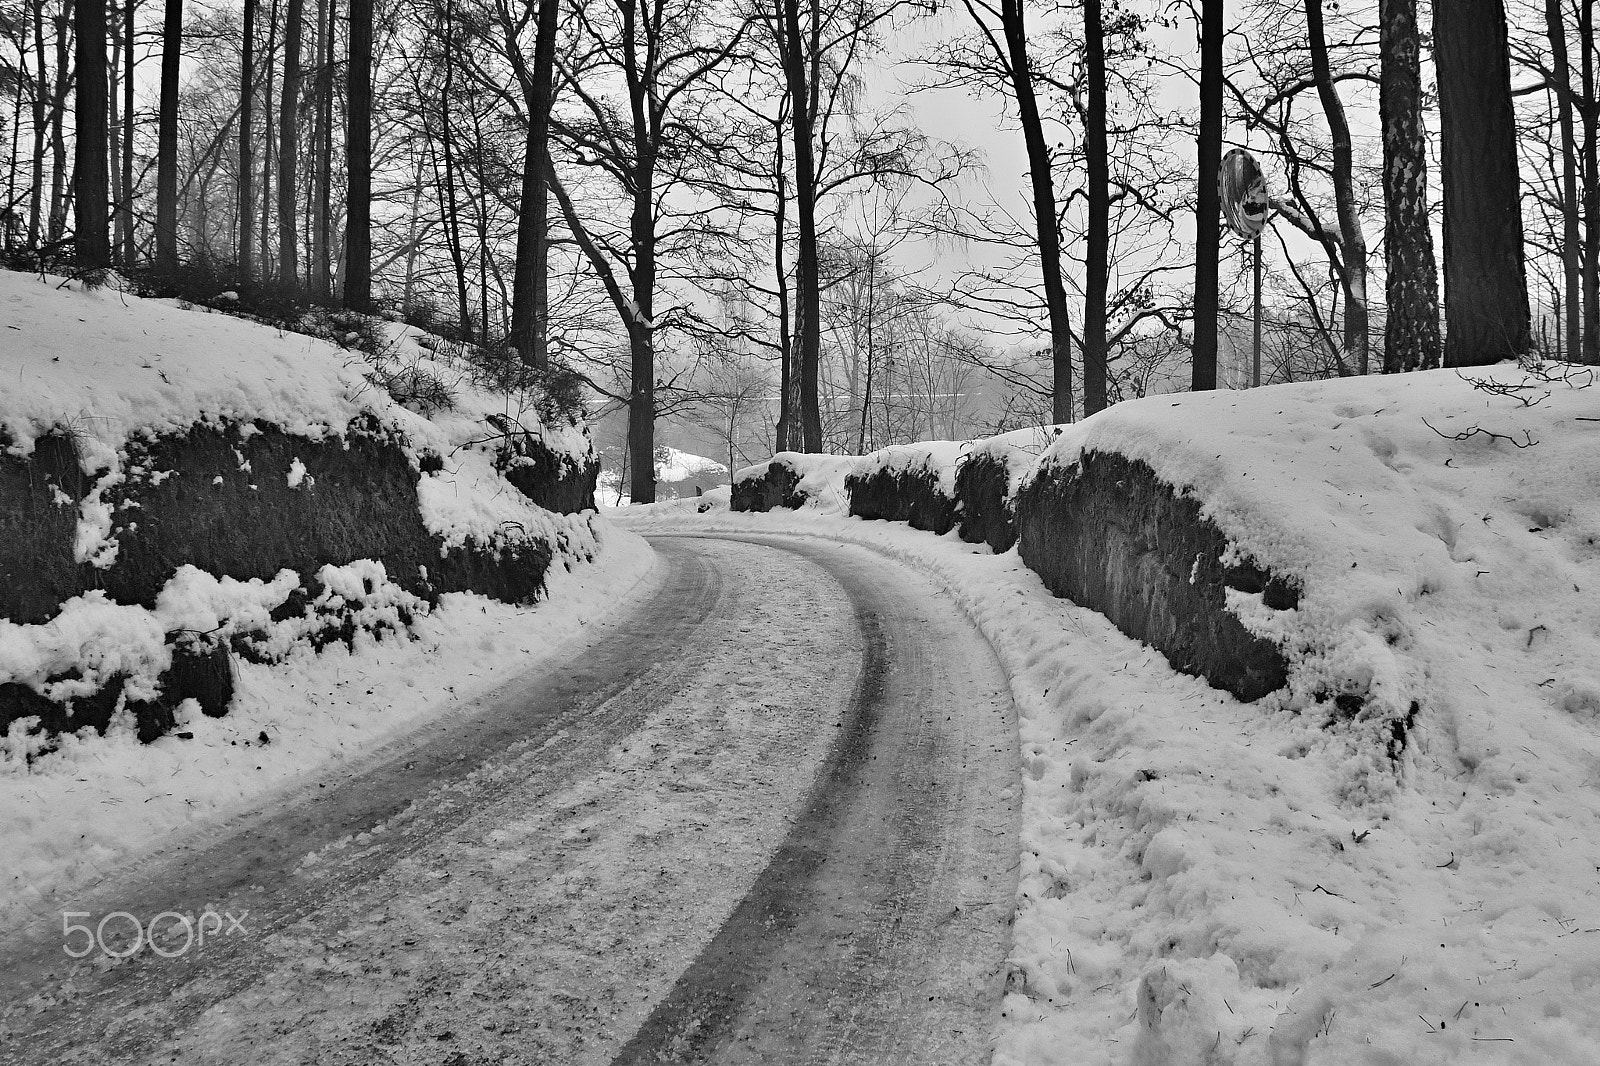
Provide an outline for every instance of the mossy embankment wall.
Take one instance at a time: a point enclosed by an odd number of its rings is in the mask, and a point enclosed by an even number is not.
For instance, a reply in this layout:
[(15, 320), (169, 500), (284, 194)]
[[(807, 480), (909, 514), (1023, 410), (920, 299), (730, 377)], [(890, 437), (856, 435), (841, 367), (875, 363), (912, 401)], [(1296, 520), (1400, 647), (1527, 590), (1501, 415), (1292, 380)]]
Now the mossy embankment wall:
[(1010, 473), (1007, 459), (997, 455), (984, 453), (974, 455), (962, 462), (957, 469), (955, 481), (960, 537), (968, 543), (986, 543), (997, 554), (1007, 551), (1016, 543), (1017, 534), (1010, 496)]
[(850, 474), (846, 479), (850, 514), (870, 520), (906, 521), (911, 527), (943, 535), (955, 526), (957, 501), (943, 491), (938, 471), (927, 467), (889, 468), (870, 464), (863, 472)]
[[(903, 521), (941, 535), (958, 526), (963, 541), (988, 544), (998, 554), (1017, 544), (1022, 558), (1052, 592), (1103, 613), (1122, 631), (1160, 650), (1176, 669), (1198, 676), (1244, 700), (1255, 700), (1286, 685), (1289, 665), (1282, 648), (1250, 632), (1227, 605), (1228, 589), (1260, 594), (1266, 607), (1281, 610), (1297, 606), (1300, 592), (1293, 584), (1248, 561), (1231, 562), (1228, 538), (1202, 514), (1200, 501), (1161, 480), (1147, 464), (1113, 453), (1085, 452), (1074, 463), (1035, 470), (1013, 498), (1013, 457), (981, 451), (958, 460), (953, 473), (955, 498), (946, 495), (940, 470), (931, 465), (895, 470), (866, 462), (846, 479), (849, 513), (864, 518)], [(762, 475), (735, 482), (732, 509), (761, 510), (788, 505), (798, 478), (789, 465), (773, 461)]]
[[(446, 592), (471, 591), (512, 603), (530, 603), (540, 596), (556, 547), (538, 536), (508, 529), (494, 544), (448, 543), (425, 527), (419, 508), (418, 481), (441, 464), (438, 456), (413, 457), (398, 434), (366, 416), (321, 439), (291, 435), (265, 423), (200, 423), (181, 433), (132, 437), (119, 457), (122, 477), (99, 487), (98, 499), (110, 517), (116, 555), (105, 567), (75, 558), (80, 519), (101, 475), (84, 473), (75, 437), (61, 430), (44, 434), (26, 457), (0, 451), (0, 617), (19, 625), (48, 623), (72, 597), (98, 590), (117, 603), (152, 608), (166, 583), (186, 564), (220, 577), (269, 580), (286, 568), (298, 574), (300, 587), (274, 615), (275, 620), (302, 611), (321, 594), (318, 569), (368, 558), (382, 562), (390, 582), (430, 605)], [(175, 705), (192, 695), (209, 715), (224, 714), (231, 694), (229, 654), (246, 648), (236, 635), (232, 647), (168, 635), (174, 664), (161, 677), (158, 699), (126, 702), (145, 741), (170, 729)], [(546, 452), (532, 437), (518, 442), (506, 478), (545, 509), (571, 513), (591, 507), (597, 466)], [(18, 719), (36, 716), (44, 733), (106, 727), (119, 703), (123, 679), (113, 676), (93, 694), (62, 705), (23, 683), (0, 683), (0, 733)], [(309, 635), (314, 643), (354, 635), (350, 617), (325, 617), (331, 636)]]
[(1147, 464), (1116, 454), (1088, 451), (1070, 466), (1041, 469), (1022, 488), (1015, 503), (1021, 557), (1053, 592), (1105, 614), (1120, 630), (1161, 650), (1176, 669), (1195, 674), (1247, 701), (1281, 688), (1287, 682), (1288, 664), (1279, 647), (1249, 632), (1226, 605), (1227, 588), (1261, 593), (1268, 608), (1288, 609), (1298, 605), (1297, 589), (1253, 564), (1227, 565), (1229, 543), (1221, 531), (1201, 514), (1200, 502), (1161, 480)]

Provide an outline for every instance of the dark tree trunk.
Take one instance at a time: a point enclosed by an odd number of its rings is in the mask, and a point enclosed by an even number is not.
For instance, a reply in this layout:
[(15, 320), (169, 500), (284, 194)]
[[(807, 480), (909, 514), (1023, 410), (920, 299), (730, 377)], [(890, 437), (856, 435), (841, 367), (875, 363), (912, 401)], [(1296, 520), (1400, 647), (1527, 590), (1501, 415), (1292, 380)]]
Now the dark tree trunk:
[(1530, 341), (1530, 319), (1524, 262), (1515, 125), (1511, 97), (1505, 16), (1502, 0), (1435, 0), (1435, 56), (1441, 112), (1446, 316), (1445, 363), (1451, 366), (1488, 364), (1527, 353)]
[(298, 109), (301, 85), (300, 59), (304, 10), (303, 0), (288, 0), (286, 11), (283, 70), (279, 120), (278, 177), (278, 281), (286, 289), (292, 291), (297, 287), (298, 269), (297, 197), (298, 189)]
[(109, 50), (108, 71), (108, 175), (112, 203), (111, 212), (112, 246), (114, 256), (119, 256), (122, 246), (122, 233), (125, 224), (127, 203), (124, 198), (121, 183), (122, 140), (120, 118), (120, 48), (121, 36), (116, 25), (110, 22), (116, 8), (108, 8), (108, 46)]
[(1583, 120), (1584, 132), (1584, 158), (1583, 163), (1585, 232), (1582, 269), (1583, 317), (1582, 358), (1587, 363), (1600, 363), (1600, 88), (1596, 82), (1595, 0), (1582, 0), (1579, 28), (1583, 90), (1585, 101)]
[(165, 0), (164, 11), (158, 128), (156, 238), (156, 267), (169, 283), (178, 267), (177, 200), (178, 143), (177, 117), (180, 69), (182, 54), (182, 0)]
[(511, 328), (512, 342), (525, 364), (542, 369), (548, 365), (547, 315), (548, 221), (549, 116), (552, 105), (555, 40), (557, 29), (557, 0), (540, 0), (533, 63), (526, 95), (528, 121), (518, 223)]
[(239, 147), (238, 221), (237, 282), (242, 294), (247, 295), (253, 284), (253, 226), (254, 222), (253, 191), (254, 168), (252, 143), (254, 88), (254, 28), (257, 0), (244, 0), (240, 90), (241, 101)]
[(791, 110), (792, 141), (795, 155), (798, 232), (796, 296), (800, 421), (804, 449), (808, 452), (823, 451), (819, 396), (820, 338), (820, 282), (815, 214), (816, 180), (811, 92), (807, 77), (808, 50), (800, 26), (800, 0), (783, 0), (784, 34), (788, 41), (783, 57)]
[(443, 30), (444, 89), (440, 112), (445, 194), (443, 225), (456, 281), (458, 318), (463, 337), (470, 340), (472, 333), (466, 270), (461, 238), (459, 211), (456, 189), (453, 134), (450, 121), (454, 86), (454, 1), (446, 0)]
[(35, 50), (36, 74), (33, 102), (34, 136), (32, 161), (30, 205), (27, 238), (29, 247), (37, 247), (40, 241), (44, 200), (44, 159), (48, 137), (46, 53), (44, 39), (43, 0), (35, 0), (33, 7), (33, 26)]
[(331, 298), (332, 262), (332, 163), (334, 112), (334, 62), (338, 4), (336, 0), (328, 0), (319, 77), (318, 105), (320, 134), (316, 169), (315, 218), (313, 225), (312, 276), (313, 298), (326, 302)]
[(134, 51), (136, 0), (128, 0), (125, 4), (121, 48), (123, 66), (122, 89), (123, 94), (122, 121), (122, 141), (124, 148), (121, 158), (121, 182), (124, 212), (118, 234), (121, 247), (120, 253), (122, 262), (131, 266), (136, 262), (136, 219), (134, 213), (136, 190), (134, 186), (133, 149), (135, 130), (134, 88), (135, 60)]
[(1052, 419), (1060, 424), (1073, 419), (1073, 383), (1071, 349), (1070, 315), (1061, 268), (1061, 250), (1051, 158), (1035, 96), (1028, 51), (1023, 0), (1002, 0), (1001, 15), (1007, 54), (1007, 66), (1016, 100), (1028, 161), (1031, 194), (1051, 340), (1052, 390)]
[(263, 163), (261, 170), (262, 185), (259, 230), (261, 252), (259, 261), (260, 275), (264, 281), (270, 281), (274, 268), (270, 248), (271, 216), (276, 136), (273, 69), (277, 53), (279, 0), (271, 0), (268, 13), (268, 34), (265, 53), (263, 110), (264, 114), (264, 128), (262, 141)]
[(1219, 183), (1223, 126), (1223, 67), (1224, 5), (1221, 0), (1202, 0), (1200, 107), (1201, 111), (1198, 141), (1199, 172), (1197, 186), (1192, 389), (1198, 391), (1216, 389), (1218, 345), (1218, 281), (1220, 242), (1220, 204)]
[(1427, 165), (1425, 132), (1422, 118), (1419, 45), (1415, 0), (1380, 0), (1380, 108), (1384, 153), (1383, 176), (1386, 210), (1385, 252), (1387, 312), (1385, 331), (1384, 369), (1386, 373), (1434, 368), (1442, 363), (1438, 315), (1438, 280), (1427, 202)]
[(344, 306), (351, 310), (368, 313), (372, 310), (370, 220), (371, 194), (371, 124), (372, 0), (351, 0), (349, 39), (347, 153), (348, 189), (347, 195)]
[(73, 187), (75, 222), (75, 244), (78, 263), (85, 268), (101, 268), (111, 266), (109, 218), (109, 180), (107, 156), (108, 114), (107, 29), (106, 0), (79, 0), (75, 19), (76, 45), (75, 139)]
[(1105, 408), (1107, 396), (1107, 305), (1109, 282), (1109, 242), (1110, 190), (1106, 101), (1106, 74), (1101, 0), (1084, 0), (1085, 61), (1088, 84), (1085, 130), (1085, 150), (1088, 182), (1085, 302), (1082, 345), (1084, 413), (1087, 417)]
[(795, 365), (794, 336), (785, 255), (787, 236), (787, 207), (788, 199), (784, 176), (785, 141), (781, 133), (775, 139), (776, 162), (773, 169), (777, 180), (774, 215), (774, 271), (777, 285), (780, 369), (779, 415), (775, 430), (776, 451), (799, 450), (802, 446), (802, 436), (798, 430), (798, 378)]
[(52, 179), (47, 239), (51, 242), (59, 241), (65, 233), (68, 208), (66, 177), (68, 170), (64, 123), (71, 80), (71, 67), (69, 63), (72, 36), (69, 32), (75, 21), (74, 0), (64, 0), (62, 13), (55, 17), (56, 35), (55, 47), (56, 65), (51, 128)]
[(1567, 358), (1577, 358), (1582, 346), (1582, 328), (1580, 207), (1577, 180), (1577, 156), (1570, 66), (1561, 0), (1545, 0), (1546, 33), (1552, 54), (1552, 74), (1556, 84), (1554, 98), (1558, 118), (1561, 158), (1561, 201), (1562, 225), (1561, 260), (1563, 269), (1564, 309), (1558, 327), (1564, 335)]
[(1335, 200), (1341, 235), (1342, 283), (1345, 297), (1344, 322), (1344, 351), (1346, 360), (1359, 375), (1369, 373), (1368, 302), (1367, 285), (1368, 253), (1354, 187), (1352, 139), (1346, 115), (1331, 74), (1324, 28), (1321, 0), (1305, 0), (1314, 81), (1331, 135)]

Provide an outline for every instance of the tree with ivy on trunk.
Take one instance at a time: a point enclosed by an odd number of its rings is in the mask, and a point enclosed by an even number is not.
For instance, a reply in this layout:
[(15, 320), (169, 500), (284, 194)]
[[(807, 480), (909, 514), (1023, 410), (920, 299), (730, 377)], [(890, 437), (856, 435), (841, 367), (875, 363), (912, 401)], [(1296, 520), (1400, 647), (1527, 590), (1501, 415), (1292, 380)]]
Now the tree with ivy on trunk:
[(1438, 279), (1427, 201), (1427, 150), (1422, 115), (1418, 25), (1415, 0), (1380, 0), (1380, 112), (1384, 154), (1383, 177), (1386, 211), (1385, 246), (1387, 314), (1385, 325), (1384, 371), (1389, 373), (1439, 367), (1442, 357), (1438, 318)]

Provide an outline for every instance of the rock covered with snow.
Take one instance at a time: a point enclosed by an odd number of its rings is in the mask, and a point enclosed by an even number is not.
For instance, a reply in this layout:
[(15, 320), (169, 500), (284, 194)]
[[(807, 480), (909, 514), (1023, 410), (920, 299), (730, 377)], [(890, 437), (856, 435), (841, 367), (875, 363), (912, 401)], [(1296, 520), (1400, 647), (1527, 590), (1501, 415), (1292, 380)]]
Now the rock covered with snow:
[(848, 491), (845, 484), (859, 457), (784, 451), (763, 462), (739, 469), (733, 473), (732, 504), (733, 510), (768, 510), (773, 507), (804, 508), (830, 513), (846, 513), (848, 509)]

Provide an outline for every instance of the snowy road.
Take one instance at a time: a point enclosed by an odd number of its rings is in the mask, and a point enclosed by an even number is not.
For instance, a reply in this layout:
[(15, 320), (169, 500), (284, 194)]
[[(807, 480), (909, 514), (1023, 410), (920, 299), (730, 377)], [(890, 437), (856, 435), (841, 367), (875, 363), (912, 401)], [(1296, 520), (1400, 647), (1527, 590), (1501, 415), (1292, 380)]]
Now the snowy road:
[(239, 917), (242, 928), (195, 946), (169, 918), (159, 955), (147, 949), (124, 961), (66, 958), (59, 926), (0, 946), (0, 1062), (283, 1063), (948, 1062), (985, 1061), (1001, 991), (1016, 885), (1017, 729), (1005, 679), (985, 641), (923, 578), (866, 550), (804, 538), (658, 538), (653, 541), (664, 563), (635, 606), (556, 668), (537, 671), (353, 771), (306, 784), (291, 798), (100, 886), (75, 908), (91, 926), (107, 914), (217, 911)]

